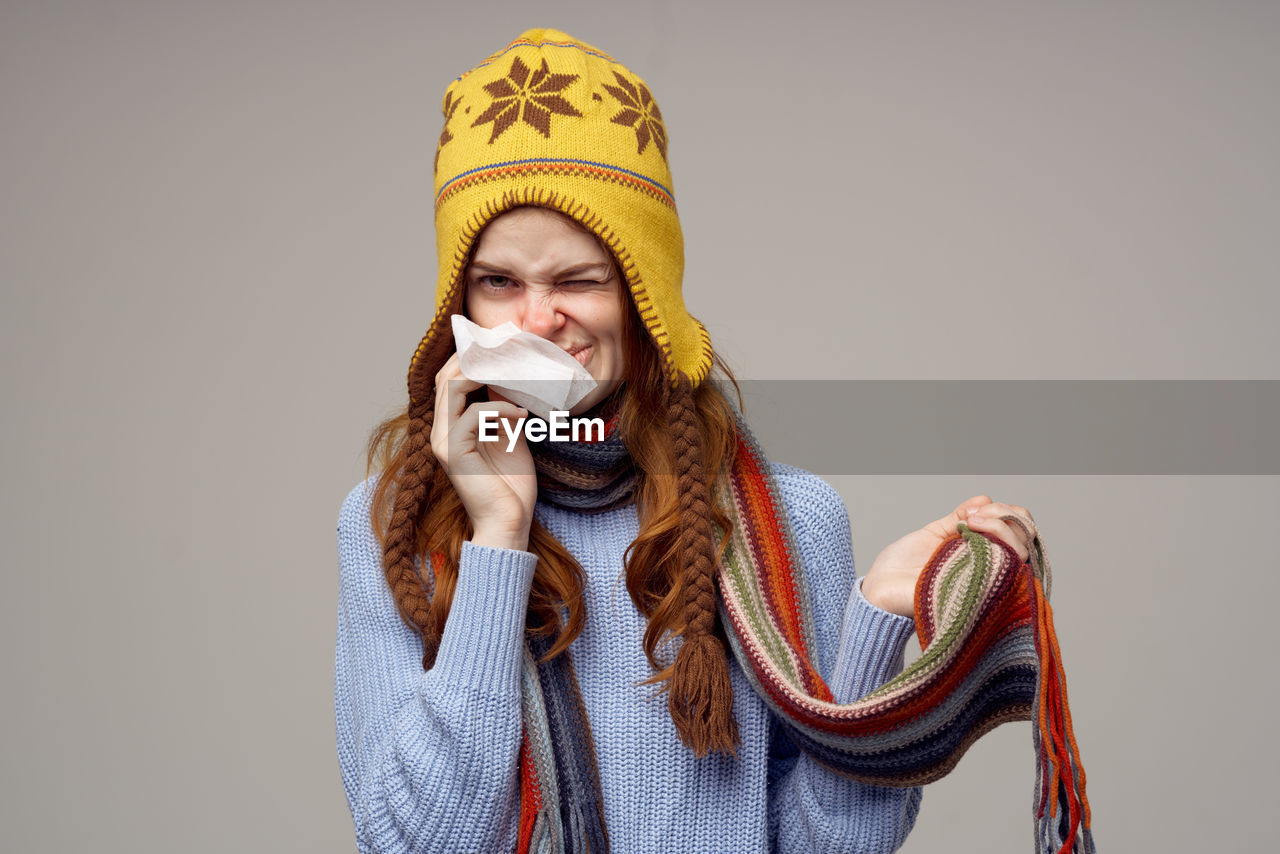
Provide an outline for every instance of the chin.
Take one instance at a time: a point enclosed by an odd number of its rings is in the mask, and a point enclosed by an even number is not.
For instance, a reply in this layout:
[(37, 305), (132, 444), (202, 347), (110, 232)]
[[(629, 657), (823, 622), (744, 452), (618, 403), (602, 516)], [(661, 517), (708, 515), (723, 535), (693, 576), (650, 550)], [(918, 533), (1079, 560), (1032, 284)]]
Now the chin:
[(586, 398), (570, 409), (570, 415), (575, 417), (583, 415), (598, 407), (612, 395), (620, 385), (621, 381), (603, 381), (598, 388), (593, 390)]
[(592, 397), (584, 400), (570, 409), (570, 416), (575, 417), (581, 416), (598, 406), (602, 399), (594, 399), (594, 394)]

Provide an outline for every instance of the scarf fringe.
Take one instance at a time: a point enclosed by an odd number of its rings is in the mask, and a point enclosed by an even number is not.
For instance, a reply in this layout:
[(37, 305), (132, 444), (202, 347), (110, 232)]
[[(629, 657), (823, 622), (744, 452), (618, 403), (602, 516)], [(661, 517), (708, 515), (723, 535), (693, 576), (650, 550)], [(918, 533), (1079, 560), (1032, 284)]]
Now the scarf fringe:
[(1036, 605), (1035, 644), (1040, 663), (1033, 714), (1033, 738), (1037, 756), (1036, 810), (1038, 850), (1063, 854), (1092, 854), (1095, 850), (1091, 829), (1091, 812), (1085, 792), (1086, 777), (1073, 731), (1067, 698), (1065, 675), (1050, 606), (1041, 579), (1033, 570), (1028, 576)]

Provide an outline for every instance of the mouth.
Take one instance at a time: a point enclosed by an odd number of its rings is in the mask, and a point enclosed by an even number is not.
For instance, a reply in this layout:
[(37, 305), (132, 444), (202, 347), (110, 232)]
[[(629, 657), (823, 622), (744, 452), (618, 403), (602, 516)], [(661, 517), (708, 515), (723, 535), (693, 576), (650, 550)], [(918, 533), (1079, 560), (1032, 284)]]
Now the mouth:
[(586, 362), (590, 357), (594, 349), (592, 345), (588, 345), (577, 349), (571, 349), (567, 350), (568, 354), (574, 358), (585, 367)]

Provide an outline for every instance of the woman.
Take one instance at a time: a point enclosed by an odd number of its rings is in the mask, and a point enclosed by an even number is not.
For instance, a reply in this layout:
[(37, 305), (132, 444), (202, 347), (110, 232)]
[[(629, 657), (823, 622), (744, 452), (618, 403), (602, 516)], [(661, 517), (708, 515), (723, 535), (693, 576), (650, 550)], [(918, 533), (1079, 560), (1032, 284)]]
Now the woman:
[[(766, 543), (759, 572), (786, 563), (789, 581), (813, 606), (803, 620), (806, 651), (838, 703), (856, 700), (897, 674), (910, 633), (915, 581), (928, 558), (962, 521), (1011, 545), (1026, 560), (1029, 536), (999, 518), (1027, 511), (978, 496), (883, 551), (863, 580), (855, 580), (846, 511), (836, 491), (815, 476), (787, 466), (765, 464), (741, 416), (708, 378), (714, 365), (731, 378), (681, 297), (682, 245), (670, 185), (662, 116), (643, 81), (603, 53), (556, 31), (533, 30), (453, 83), (444, 97), (445, 126), (436, 156), (437, 238), (441, 266), (435, 316), (410, 365), (408, 410), (376, 430), (369, 452), (378, 476), (353, 489), (339, 517), (341, 580), (336, 676), (339, 757), (361, 851), (892, 851), (914, 824), (921, 790), (867, 785), (829, 770), (795, 745), (751, 675), (725, 650), (726, 637), (740, 651), (744, 627), (722, 624), (716, 576), (744, 542)], [(526, 412), (462, 374), (448, 322), (455, 312), (487, 328), (509, 321), (571, 353), (599, 384), (569, 411), (608, 420), (607, 437), (600, 442), (488, 444), (477, 441), (482, 411), (517, 420)]]

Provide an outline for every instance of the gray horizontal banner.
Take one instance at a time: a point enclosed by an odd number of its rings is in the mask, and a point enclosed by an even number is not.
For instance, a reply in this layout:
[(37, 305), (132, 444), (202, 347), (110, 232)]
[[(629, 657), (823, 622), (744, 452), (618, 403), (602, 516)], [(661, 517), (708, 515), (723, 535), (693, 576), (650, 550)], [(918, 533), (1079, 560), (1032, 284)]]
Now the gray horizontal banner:
[[(1280, 381), (938, 381), (772, 380), (740, 381), (746, 418), (768, 458), (823, 474), (1280, 475)], [(719, 384), (734, 401), (732, 385)]]

